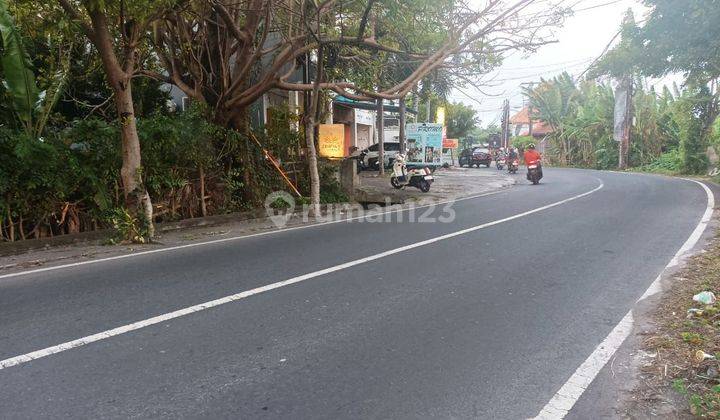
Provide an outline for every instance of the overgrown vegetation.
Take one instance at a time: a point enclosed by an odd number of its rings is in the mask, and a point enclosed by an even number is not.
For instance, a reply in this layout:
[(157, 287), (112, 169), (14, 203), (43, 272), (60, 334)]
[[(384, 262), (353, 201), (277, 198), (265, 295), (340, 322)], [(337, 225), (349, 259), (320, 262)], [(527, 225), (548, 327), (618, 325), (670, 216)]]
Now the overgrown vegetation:
[[(119, 177), (121, 153), (116, 124), (91, 117), (61, 129), (48, 130), (42, 141), (28, 136), (22, 131), (0, 129), (0, 206), (3, 210), (2, 236), (5, 240), (58, 235), (116, 226), (125, 239), (142, 240), (142, 222), (132, 227), (128, 220), (138, 222), (124, 207)], [(162, 221), (242, 210), (255, 206), (258, 200), (274, 190), (285, 188), (284, 182), (276, 170), (264, 160), (262, 152), (256, 144), (233, 131), (208, 123), (200, 107), (194, 107), (189, 111), (175, 115), (154, 114), (138, 121), (138, 131), (143, 151), (143, 179), (154, 203), (156, 221)], [(270, 124), (271, 140), (265, 132), (256, 134), (282, 152), (278, 157), (285, 163), (295, 158), (301, 135), (278, 117)], [(327, 202), (345, 200), (333, 175), (334, 167), (328, 164), (323, 176), (325, 194), (322, 198)], [(306, 193), (309, 188), (305, 171), (301, 165), (298, 172), (290, 174)], [(251, 165), (252, 181), (246, 181), (240, 162)], [(287, 127), (283, 132), (273, 124)]]
[[(706, 150), (711, 141), (705, 126), (712, 98), (705, 89), (689, 88), (682, 90), (676, 86), (674, 92), (667, 88), (659, 93), (652, 88), (645, 87), (642, 79), (636, 79), (632, 105), (634, 110), (635, 122), (631, 129), (631, 146), (629, 159), (631, 167), (667, 173), (703, 174), (709, 169)], [(546, 157), (551, 163), (601, 169), (616, 169), (618, 160), (618, 146), (613, 137), (613, 123), (614, 93), (609, 84), (592, 80), (576, 83), (567, 73), (549, 80), (543, 80), (538, 87), (526, 90), (538, 118), (548, 123), (554, 131), (546, 137)], [(530, 140), (517, 138), (512, 141), (519, 144)]]
[[(643, 351), (652, 356), (643, 362), (642, 379), (630, 408), (629, 417), (646, 414), (651, 407), (659, 416), (657, 401), (672, 399), (673, 395), (663, 396), (663, 392), (673, 394), (686, 402), (681, 408), (700, 418), (720, 418), (720, 343), (717, 338), (720, 333), (720, 302), (707, 305), (692, 301), (693, 295), (703, 291), (720, 292), (720, 239), (716, 238), (707, 251), (690, 259), (686, 267), (672, 279), (673, 287), (665, 295), (653, 314), (655, 329), (644, 334)], [(674, 413), (680, 417), (686, 417), (681, 413)]]
[[(612, 87), (620, 84), (633, 86), (631, 137), (628, 161), (630, 167), (674, 174), (706, 174), (709, 168), (708, 146), (718, 146), (718, 113), (720, 109), (720, 51), (718, 47), (720, 10), (714, 0), (673, 1), (669, 0), (644, 0), (651, 11), (642, 25), (637, 23), (631, 9), (626, 14), (618, 33), (619, 41), (591, 67), (586, 80), (577, 80), (565, 73), (550, 80), (542, 80), (537, 87), (524, 89), (535, 114), (553, 129), (547, 139), (546, 158), (555, 163), (602, 169), (618, 168), (618, 143), (613, 140), (615, 94)], [(686, 77), (681, 87), (674, 85), (672, 91), (666, 87), (658, 92), (647, 84), (647, 77), (661, 77), (671, 73), (681, 73)]]

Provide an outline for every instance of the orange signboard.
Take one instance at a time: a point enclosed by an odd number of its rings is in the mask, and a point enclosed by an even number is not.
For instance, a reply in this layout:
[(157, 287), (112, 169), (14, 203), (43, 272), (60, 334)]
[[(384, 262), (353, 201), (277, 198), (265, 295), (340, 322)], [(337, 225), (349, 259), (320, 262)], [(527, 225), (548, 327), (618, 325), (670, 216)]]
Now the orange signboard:
[(340, 158), (344, 157), (345, 153), (344, 139), (345, 135), (344, 124), (319, 124), (319, 137), (318, 141), (319, 147), (319, 155), (323, 157), (336, 158)]
[(459, 143), (458, 139), (443, 139), (442, 146), (443, 148), (452, 149), (456, 149), (459, 147)]

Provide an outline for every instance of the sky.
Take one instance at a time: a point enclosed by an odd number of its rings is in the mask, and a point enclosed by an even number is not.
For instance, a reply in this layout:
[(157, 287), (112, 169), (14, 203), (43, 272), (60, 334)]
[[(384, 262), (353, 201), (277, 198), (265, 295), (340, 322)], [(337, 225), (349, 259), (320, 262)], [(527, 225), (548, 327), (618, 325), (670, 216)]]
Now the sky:
[(523, 106), (521, 83), (537, 81), (542, 77), (550, 78), (565, 71), (574, 76), (579, 75), (600, 55), (619, 29), (624, 13), (628, 8), (632, 8), (638, 21), (644, 18), (648, 9), (638, 0), (573, 0), (571, 4), (576, 3), (574, 15), (568, 17), (561, 28), (554, 30), (554, 37), (558, 42), (540, 47), (537, 52), (525, 57), (518, 53), (508, 56), (494, 74), (496, 80), (504, 80), (495, 86), (482, 88), (482, 92), (469, 86), (461, 90), (455, 88), (449, 99), (453, 102), (461, 102), (476, 109), (483, 127), (495, 122), (498, 126), (503, 101), (506, 97), (510, 100), (511, 116)]

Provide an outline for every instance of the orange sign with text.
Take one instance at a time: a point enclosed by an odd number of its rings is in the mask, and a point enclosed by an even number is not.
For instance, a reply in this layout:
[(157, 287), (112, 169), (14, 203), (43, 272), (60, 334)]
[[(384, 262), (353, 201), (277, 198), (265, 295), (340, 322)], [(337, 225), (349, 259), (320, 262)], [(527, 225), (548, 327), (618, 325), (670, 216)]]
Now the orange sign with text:
[(459, 143), (458, 139), (443, 139), (442, 146), (443, 148), (452, 149), (456, 149), (459, 147)]
[(318, 141), (319, 149), (319, 155), (323, 157), (334, 158), (342, 158), (345, 154), (344, 152), (345, 148), (344, 143), (345, 132), (343, 124), (319, 124), (319, 137)]

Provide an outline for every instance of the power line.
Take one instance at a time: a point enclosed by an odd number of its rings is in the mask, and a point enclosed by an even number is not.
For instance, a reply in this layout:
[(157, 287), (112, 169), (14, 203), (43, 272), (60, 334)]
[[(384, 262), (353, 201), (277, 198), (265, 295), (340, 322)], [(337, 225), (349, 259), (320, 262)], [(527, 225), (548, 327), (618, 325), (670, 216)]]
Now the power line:
[(568, 64), (577, 64), (577, 65), (591, 61), (593, 57), (588, 57), (586, 58), (578, 59), (567, 61), (547, 64), (543, 65), (539, 65), (522, 67), (509, 68), (501, 67), (497, 70), (510, 71), (530, 69), (553, 67)]
[(596, 5), (583, 8), (579, 9), (573, 10), (573, 12), (580, 12), (594, 9), (619, 3), (625, 0), (616, 0), (605, 3)]

